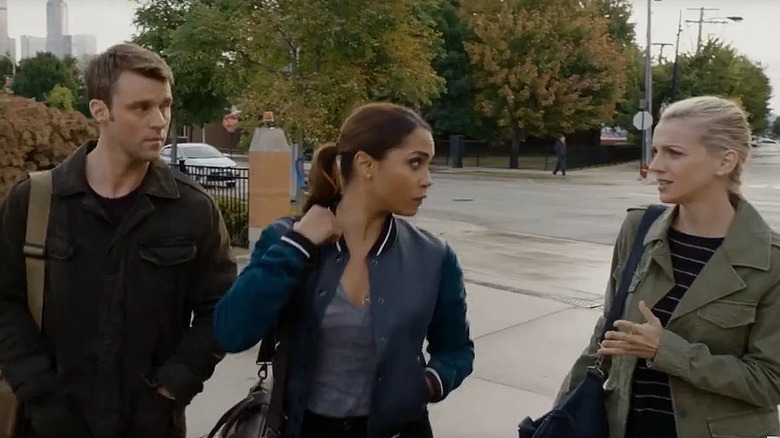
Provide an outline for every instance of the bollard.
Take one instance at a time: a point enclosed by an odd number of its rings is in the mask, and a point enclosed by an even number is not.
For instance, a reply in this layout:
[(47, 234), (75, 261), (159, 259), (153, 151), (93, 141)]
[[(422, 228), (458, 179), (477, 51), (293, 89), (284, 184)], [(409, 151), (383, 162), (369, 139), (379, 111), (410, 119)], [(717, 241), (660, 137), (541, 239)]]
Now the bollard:
[(249, 150), (249, 186), (248, 190), (249, 208), (249, 228), (248, 232), (249, 248), (253, 249), (263, 229), (277, 218), (290, 214), (291, 209), (289, 196), (291, 175), (290, 167), (291, 153), (284, 131), (280, 128), (264, 126), (256, 129)]

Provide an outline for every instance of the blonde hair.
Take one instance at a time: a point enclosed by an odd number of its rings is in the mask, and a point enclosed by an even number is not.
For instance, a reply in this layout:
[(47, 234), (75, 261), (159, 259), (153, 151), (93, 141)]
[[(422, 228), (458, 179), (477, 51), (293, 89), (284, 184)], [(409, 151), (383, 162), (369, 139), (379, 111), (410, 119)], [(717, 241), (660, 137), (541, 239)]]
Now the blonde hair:
[(697, 119), (702, 129), (702, 144), (712, 152), (732, 150), (737, 153), (738, 161), (734, 169), (729, 175), (728, 189), (730, 196), (733, 200), (741, 198), (741, 176), (751, 150), (750, 141), (752, 133), (747, 115), (737, 102), (716, 96), (701, 96), (690, 98), (673, 103), (661, 109), (660, 120), (683, 119)]

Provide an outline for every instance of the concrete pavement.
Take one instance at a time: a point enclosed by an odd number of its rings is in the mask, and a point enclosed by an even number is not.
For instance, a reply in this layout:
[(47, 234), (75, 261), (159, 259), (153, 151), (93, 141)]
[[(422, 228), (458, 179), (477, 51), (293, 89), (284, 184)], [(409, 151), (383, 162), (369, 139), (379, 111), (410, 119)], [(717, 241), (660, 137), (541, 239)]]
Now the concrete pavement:
[(584, 184), (617, 185), (632, 181), (637, 181), (640, 177), (638, 160), (614, 165), (583, 168), (568, 170), (566, 176), (560, 175), (553, 175), (551, 170), (521, 169), (478, 167), (451, 168), (443, 166), (435, 166), (433, 172), (438, 175), (445, 175), (451, 177), (457, 177), (489, 179), (516, 179), (558, 181), (565, 181)]
[[(517, 423), (526, 415), (536, 417), (549, 409), (561, 381), (587, 341), (600, 311), (599, 307), (609, 273), (612, 242), (628, 207), (657, 201), (655, 187), (637, 179), (637, 170), (628, 165), (573, 171), (565, 178), (536, 178), (470, 174), (466, 171), (437, 174), (430, 196), (415, 223), (447, 240), (457, 252), (467, 280), (469, 315), (476, 347), (475, 372), (448, 399), (430, 407), (436, 436), (446, 438), (490, 438), (515, 437)], [(241, 354), (228, 356), (218, 367), (214, 376), (189, 408), (189, 438), (203, 436), (223, 411), (245, 395), (255, 380), (254, 349)], [(780, 184), (775, 175), (780, 162), (780, 147), (762, 147), (749, 167), (745, 180), (745, 193), (774, 227), (780, 226)]]
[[(568, 368), (584, 346), (597, 317), (607, 275), (611, 248), (605, 245), (508, 233), (497, 233), (489, 229), (465, 223), (418, 218), (416, 223), (448, 240), (459, 255), (467, 280), (469, 315), (476, 351), (475, 372), (448, 399), (431, 407), (431, 417), (437, 437), (458, 438), (495, 438), (516, 436), (516, 424), (526, 415), (538, 416), (548, 409)], [(223, 411), (243, 396), (256, 379), (255, 349), (236, 355), (230, 355), (219, 365), (213, 378), (207, 382), (205, 392), (197, 397), (188, 411), (189, 437), (202, 437)]]

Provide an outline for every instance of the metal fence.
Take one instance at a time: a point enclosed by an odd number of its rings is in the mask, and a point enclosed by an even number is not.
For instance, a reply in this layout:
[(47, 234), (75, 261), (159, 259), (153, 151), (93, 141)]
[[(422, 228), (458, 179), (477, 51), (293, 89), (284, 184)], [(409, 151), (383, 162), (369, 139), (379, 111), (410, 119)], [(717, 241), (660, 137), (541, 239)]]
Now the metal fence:
[[(572, 169), (606, 165), (639, 160), (641, 156), (641, 148), (634, 145), (602, 145), (598, 146), (573, 144), (568, 147), (567, 156), (567, 168)], [(463, 140), (464, 151), (463, 162), (463, 167), (509, 168), (510, 156), (510, 145), (507, 143), (490, 145), (487, 141)], [(556, 164), (556, 157), (552, 145), (545, 145), (533, 144), (531, 145), (521, 145), (518, 158), (518, 167), (522, 169), (541, 170), (553, 170)], [(436, 156), (434, 160), (435, 165), (452, 166), (452, 161), (449, 151), (449, 141), (445, 139), (439, 139), (436, 143)]]
[(249, 201), (248, 197), (249, 187), (249, 168), (230, 167), (226, 168), (220, 167), (195, 166), (181, 164), (177, 165), (172, 164), (171, 167), (180, 171), (204, 188), (215, 200), (221, 211), (230, 235), (232, 246), (248, 247)]

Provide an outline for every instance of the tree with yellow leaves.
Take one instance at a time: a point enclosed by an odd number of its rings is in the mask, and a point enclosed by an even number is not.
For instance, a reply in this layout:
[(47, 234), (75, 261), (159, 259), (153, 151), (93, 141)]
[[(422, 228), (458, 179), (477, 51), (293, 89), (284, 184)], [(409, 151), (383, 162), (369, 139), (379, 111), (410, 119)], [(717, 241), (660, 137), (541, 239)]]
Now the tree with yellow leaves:
[(610, 38), (608, 21), (592, 1), (567, 0), (473, 0), (461, 4), (461, 15), (475, 35), (475, 40), (465, 43), (473, 68), (472, 78), (476, 89), (476, 104), (479, 111), (501, 128), (500, 137), (513, 140), (509, 167), (516, 168), (520, 144), (526, 136), (554, 136), (595, 126), (612, 119), (617, 105), (625, 92), (627, 61), (620, 46)]
[(247, 78), (249, 84), (240, 95), (242, 119), (256, 122), (264, 111), (273, 111), (278, 124), (296, 135), (297, 142), (303, 139), (323, 141), (334, 139), (344, 119), (355, 106), (374, 100), (388, 100), (413, 106), (426, 105), (442, 90), (443, 83), (430, 64), (441, 41), (421, 12), (427, 0), (387, 0), (368, 2), (361, 0), (267, 0), (247, 13), (234, 15), (233, 27), (241, 32), (236, 42), (233, 66), (240, 72), (234, 76)]

